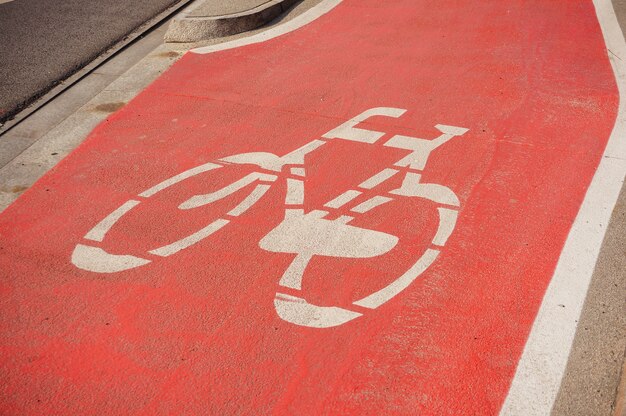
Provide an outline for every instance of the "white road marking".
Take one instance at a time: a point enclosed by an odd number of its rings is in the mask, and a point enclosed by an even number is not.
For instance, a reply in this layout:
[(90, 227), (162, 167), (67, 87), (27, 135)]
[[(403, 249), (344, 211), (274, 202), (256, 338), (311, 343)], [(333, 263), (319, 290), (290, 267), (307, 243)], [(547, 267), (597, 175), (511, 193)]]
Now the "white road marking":
[(300, 205), (304, 204), (304, 181), (295, 179), (289, 178), (287, 180), (287, 191), (285, 199), (285, 205)]
[(550, 414), (563, 377), (586, 295), (608, 225), (626, 174), (626, 66), (626, 44), (610, 0), (594, 0), (597, 16), (603, 33), (607, 48), (620, 59), (607, 54), (614, 71), (620, 97), (617, 119), (601, 161), (589, 187), (581, 207), (570, 231), (526, 344), (507, 397), (500, 413), (501, 416), (541, 416)]
[(401, 276), (390, 284), (382, 289), (360, 300), (354, 302), (354, 304), (360, 306), (372, 309), (374, 309), (385, 303), (405, 289), (434, 262), (440, 251), (432, 249), (428, 249), (418, 260), (414, 265)]
[(393, 199), (388, 197), (382, 196), (374, 196), (351, 209), (351, 211), (358, 213), (364, 213), (381, 205), (393, 200)]
[(438, 229), (435, 236), (432, 241), (434, 245), (440, 246), (444, 246), (452, 233), (455, 227), (458, 215), (458, 211), (446, 208), (438, 207), (439, 215), (440, 219)]
[(345, 224), (349, 223), (351, 221), (355, 218), (354, 217), (346, 215), (341, 215), (343, 216), (338, 217), (335, 221)]
[(211, 193), (193, 196), (188, 199), (179, 205), (178, 209), (191, 209), (206, 205), (226, 197), (236, 192), (254, 182), (260, 180), (272, 181), (276, 179), (276, 176), (255, 172), (253, 172), (217, 191)]
[(306, 268), (308, 264), (312, 258), (313, 254), (298, 254), (285, 271), (282, 276), (279, 282), (279, 285), (297, 290), (301, 290), (302, 279)]
[(339, 208), (352, 200), (362, 194), (361, 192), (354, 190), (348, 190), (342, 194), (332, 200), (328, 202), (323, 206), (335, 209)]
[(386, 142), (385, 146), (409, 150), (413, 150), (411, 153), (396, 163), (395, 165), (399, 167), (409, 167), (418, 170), (424, 170), (428, 159), (431, 153), (436, 149), (455, 137), (464, 135), (469, 129), (454, 126), (440, 125), (434, 126), (444, 134), (432, 140), (427, 140), (408, 136), (396, 135)]
[(220, 159), (220, 162), (223, 162), (227, 164), (251, 164), (260, 167), (260, 168), (276, 172), (281, 172), (282, 168), (285, 164), (285, 161), (280, 157), (274, 154), (265, 152), (253, 152), (249, 153), (246, 153), (234, 155)]
[(268, 30), (255, 35), (219, 44), (193, 49), (189, 52), (200, 54), (205, 54), (223, 50), (231, 49), (247, 45), (263, 42), (285, 34), (295, 30), (311, 22), (330, 11), (339, 4), (342, 0), (325, 0), (300, 15), (285, 23)]
[(119, 219), (133, 208), (141, 202), (134, 200), (127, 201), (118, 208), (112, 212), (95, 226), (86, 234), (84, 238), (89, 240), (101, 242), (104, 238), (106, 234), (110, 229)]
[(324, 307), (310, 304), (304, 299), (280, 293), (277, 293), (274, 302), (277, 314), (284, 320), (298, 325), (316, 328), (326, 328), (340, 325), (361, 316), (360, 313), (337, 307)]
[(395, 169), (387, 168), (380, 172), (361, 183), (358, 187), (365, 189), (372, 189), (393, 176), (399, 171)]
[(211, 163), (207, 163), (185, 171), (166, 180), (158, 184), (139, 194), (140, 197), (150, 197), (162, 190), (167, 188), (183, 180), (199, 174), (205, 172), (222, 167), (222, 166), (217, 164)]
[[(334, 220), (325, 219), (326, 211), (315, 211), (305, 214), (303, 210), (287, 209), (283, 221), (259, 241), (259, 247), (269, 252), (297, 254), (279, 280), (279, 285), (300, 291), (307, 266), (314, 256), (361, 258), (378, 256), (389, 252), (398, 243), (398, 237), (383, 232), (347, 225), (354, 217), (344, 215)], [(327, 327), (341, 325), (361, 315), (342, 308), (313, 305), (303, 299), (278, 293), (275, 299), (275, 307), (278, 314), (284, 320), (299, 325), (313, 327)], [(465, 133), (468, 129), (453, 126), (437, 125), (442, 134), (432, 141), (405, 136), (395, 136), (384, 145), (409, 150), (410, 154), (395, 165), (424, 169), (431, 152), (452, 138)], [(434, 262), (440, 251), (436, 249), (427, 249), (406, 272), (382, 289), (353, 303), (359, 306), (374, 309), (391, 299), (405, 289)], [(342, 139), (371, 144), (383, 137), (385, 133), (355, 127), (360, 123), (373, 116), (400, 117), (406, 110), (387, 107), (378, 107), (363, 112), (322, 136), (328, 139)], [(399, 195), (424, 198), (443, 205), (459, 205), (459, 200), (451, 189), (442, 185), (420, 183), (421, 174), (407, 171), (401, 187), (391, 192)], [(447, 208), (438, 208), (439, 218), (438, 229), (432, 241), (434, 246), (443, 246), (455, 227), (458, 211)], [(304, 191), (303, 181), (289, 178), (287, 182), (286, 204), (303, 203)], [(352, 212), (362, 214), (394, 199), (386, 196), (376, 195), (352, 208)], [(362, 188), (371, 189), (398, 173), (396, 169), (387, 168), (361, 183)], [(361, 195), (362, 191), (348, 190), (324, 205), (329, 208), (340, 208)]]
[(315, 139), (306, 144), (299, 148), (287, 154), (281, 158), (285, 163), (294, 164), (304, 165), (304, 159), (306, 155), (314, 151), (326, 143), (325, 141), (321, 140)]
[(71, 261), (74, 265), (81, 269), (98, 273), (113, 273), (131, 269), (137, 267), (150, 263), (151, 261), (130, 255), (116, 255), (108, 253), (100, 248), (77, 244), (72, 254)]
[(374, 143), (386, 134), (385, 133), (355, 127), (357, 125), (371, 117), (382, 116), (394, 118), (398, 118), (408, 110), (404, 109), (385, 107), (379, 107), (367, 110), (325, 134), (322, 137), (329, 139), (340, 139), (370, 144)]
[(398, 240), (396, 236), (384, 232), (347, 225), (342, 221), (330, 220), (323, 218), (327, 213), (323, 211), (314, 211), (304, 214), (292, 209), (282, 222), (261, 239), (259, 246), (264, 250), (277, 253), (301, 254), (306, 256), (315, 255), (331, 257), (360, 258), (374, 257), (387, 253), (397, 244)]
[(271, 185), (264, 184), (260, 184), (239, 204), (226, 215), (234, 216), (238, 216), (244, 213), (266, 193), (270, 189)]
[(149, 251), (152, 254), (164, 257), (167, 257), (193, 245), (206, 238), (220, 229), (229, 223), (229, 221), (224, 219), (219, 219), (198, 231), (186, 237), (168, 245)]
[[(382, 255), (393, 249), (399, 241), (397, 236), (375, 230), (348, 225), (353, 216), (343, 215), (334, 220), (326, 220), (327, 211), (314, 210), (305, 214), (304, 210), (288, 207), (293, 205), (302, 206), (305, 198), (304, 165), (306, 155), (328, 143), (322, 140), (313, 140), (282, 157), (272, 153), (262, 152), (243, 153), (220, 159), (220, 163), (253, 165), (280, 173), (286, 165), (292, 165), (289, 172), (299, 178), (286, 178), (285, 213), (284, 220), (261, 239), (258, 246), (266, 251), (296, 255), (279, 280), (279, 285), (300, 291), (305, 271), (313, 256), (353, 258), (368, 258)], [(278, 315), (286, 321), (306, 326), (319, 327), (337, 326), (356, 318), (362, 314), (340, 308), (314, 305), (301, 298), (292, 297), (288, 299), (278, 293), (275, 303)], [(261, 172), (253, 172), (214, 192), (193, 196), (179, 205), (179, 209), (196, 208), (227, 197), (250, 185), (256, 184), (245, 198), (226, 215), (236, 217), (244, 213), (266, 193), (278, 176)], [(77, 244), (71, 260), (77, 267), (96, 272), (111, 273), (141, 266), (151, 261), (129, 255), (113, 255), (99, 248)], [(398, 294), (429, 267), (440, 251), (428, 248), (415, 262), (411, 268), (381, 290), (354, 303), (361, 306), (375, 308)], [(329, 139), (343, 139), (366, 143), (372, 143), (383, 137), (385, 133), (355, 127), (372, 116), (400, 117), (406, 110), (387, 107), (377, 107), (365, 111), (324, 136)], [(452, 190), (442, 185), (419, 183), (421, 175), (414, 172), (407, 172), (400, 188), (392, 191), (399, 195), (425, 198), (437, 203), (458, 204), (458, 199)], [(465, 128), (436, 125), (443, 134), (434, 140), (417, 139), (406, 136), (394, 136), (388, 145), (410, 150), (412, 155), (419, 154), (420, 166), (424, 167), (431, 152), (456, 135), (465, 133)], [(148, 251), (154, 255), (165, 257), (170, 256), (201, 241), (229, 224), (228, 220), (220, 218), (196, 232), (170, 244)], [(109, 230), (120, 218), (140, 202), (131, 199), (114, 211), (87, 233), (86, 238), (101, 242)], [(455, 227), (457, 211), (438, 207), (439, 217), (438, 230), (433, 240), (434, 245), (443, 245)], [(224, 166), (208, 163), (174, 176), (143, 192), (141, 196), (148, 197), (189, 177)], [(375, 195), (351, 209), (356, 213), (364, 213), (394, 199), (387, 196)], [(362, 183), (362, 187), (371, 189), (398, 173), (396, 169), (387, 168)], [(339, 208), (361, 195), (361, 191), (349, 190), (327, 203), (326, 207)]]
[(430, 200), (437, 203), (446, 205), (459, 206), (460, 202), (455, 193), (449, 188), (440, 184), (420, 183), (421, 175), (414, 172), (407, 172), (402, 184), (400, 188), (390, 191), (391, 194), (412, 197), (418, 197)]

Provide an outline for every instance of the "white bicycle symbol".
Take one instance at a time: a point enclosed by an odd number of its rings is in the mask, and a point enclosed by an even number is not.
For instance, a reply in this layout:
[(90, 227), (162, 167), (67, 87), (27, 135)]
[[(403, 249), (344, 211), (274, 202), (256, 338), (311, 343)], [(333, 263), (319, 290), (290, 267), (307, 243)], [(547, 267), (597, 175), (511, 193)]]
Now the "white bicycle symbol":
[[(362, 308), (376, 309), (406, 288), (433, 263), (453, 231), (458, 215), (459, 199), (451, 189), (443, 185), (421, 182), (421, 173), (425, 169), (430, 153), (454, 137), (463, 135), (468, 129), (444, 125), (434, 126), (443, 134), (432, 140), (396, 135), (383, 145), (408, 150), (408, 155), (364, 181), (355, 189), (348, 190), (325, 204), (325, 208), (334, 209), (342, 207), (366, 192), (370, 193), (382, 183), (398, 174), (404, 174), (401, 186), (383, 195), (375, 195), (350, 209), (351, 215), (343, 215), (333, 220), (326, 219), (328, 210), (304, 211), (305, 156), (332, 140), (340, 139), (369, 144), (377, 143), (386, 133), (358, 128), (358, 124), (373, 116), (399, 117), (407, 111), (398, 108), (381, 107), (370, 109), (309, 143), (283, 156), (262, 152), (244, 153), (224, 158), (189, 169), (162, 182), (139, 194), (137, 199), (128, 200), (92, 228), (84, 237), (90, 244), (77, 244), (70, 260), (80, 269), (98, 273), (114, 273), (143, 266), (153, 261), (142, 257), (109, 253), (93, 244), (103, 241), (108, 231), (127, 213), (145, 199), (188, 178), (232, 164), (250, 164), (260, 169), (215, 192), (193, 196), (178, 206), (182, 210), (192, 209), (213, 203), (247, 187), (251, 188), (241, 202), (222, 217), (193, 233), (172, 243), (149, 251), (151, 256), (168, 257), (201, 241), (228, 225), (232, 219), (243, 214), (262, 198), (287, 165), (290, 175), (287, 179), (284, 220), (259, 241), (259, 248), (271, 252), (297, 255), (278, 281), (280, 286), (300, 291), (304, 272), (313, 256), (323, 256), (349, 258), (369, 258), (387, 253), (398, 244), (398, 237), (384, 232), (353, 226), (349, 223), (357, 216), (400, 197), (422, 198), (436, 204), (439, 216), (438, 228), (431, 241), (432, 245), (417, 257), (410, 268), (387, 286), (352, 303)], [(277, 292), (274, 301), (276, 312), (281, 319), (297, 325), (319, 328), (338, 326), (359, 317), (363, 313), (339, 307), (314, 305), (301, 297)]]

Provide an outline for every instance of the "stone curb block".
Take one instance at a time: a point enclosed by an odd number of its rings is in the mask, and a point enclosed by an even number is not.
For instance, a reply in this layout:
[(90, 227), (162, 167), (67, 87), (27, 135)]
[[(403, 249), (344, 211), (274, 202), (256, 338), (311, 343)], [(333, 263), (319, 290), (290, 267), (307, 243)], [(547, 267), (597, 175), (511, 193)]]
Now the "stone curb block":
[(165, 41), (172, 43), (182, 43), (195, 42), (220, 37), (232, 35), (255, 29), (276, 18), (300, 0), (274, 0), (249, 10), (234, 14), (212, 17), (191, 17), (194, 7), (184, 11), (179, 17), (172, 20), (165, 37)]

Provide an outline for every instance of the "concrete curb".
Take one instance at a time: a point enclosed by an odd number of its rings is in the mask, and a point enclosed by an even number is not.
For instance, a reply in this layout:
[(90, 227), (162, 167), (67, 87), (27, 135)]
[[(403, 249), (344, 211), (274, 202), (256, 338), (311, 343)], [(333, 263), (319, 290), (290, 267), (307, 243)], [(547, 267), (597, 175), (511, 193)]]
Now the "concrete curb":
[(194, 16), (194, 11), (202, 6), (202, 1), (184, 11), (172, 21), (165, 36), (165, 41), (172, 43), (185, 43), (194, 42), (237, 34), (257, 28), (275, 19), (300, 0), (272, 0), (249, 10), (243, 11), (238, 13), (218, 16)]

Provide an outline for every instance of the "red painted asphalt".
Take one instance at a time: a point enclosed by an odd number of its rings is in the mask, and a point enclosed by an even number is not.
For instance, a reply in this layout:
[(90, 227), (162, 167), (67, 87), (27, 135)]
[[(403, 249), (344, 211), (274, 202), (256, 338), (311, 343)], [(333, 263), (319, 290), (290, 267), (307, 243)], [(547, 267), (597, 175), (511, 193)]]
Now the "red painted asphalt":
[[(80, 147), (0, 215), (0, 301), (1, 413), (11, 414), (398, 414), (453, 415), (496, 414), (504, 401), (524, 344), (566, 237), (613, 127), (619, 98), (591, 1), (541, 1), (438, 2), (347, 0), (306, 27), (267, 42), (205, 55), (188, 53), (148, 89), (98, 127)], [(327, 220), (354, 215), (344, 236), (333, 228), (311, 231), (297, 224), (281, 234), (289, 181), (301, 180), (292, 167), (305, 168), (304, 211), (328, 210)], [(280, 318), (277, 300), (295, 297), (313, 304), (355, 312), (363, 315), (330, 328), (306, 327)], [(227, 216), (255, 186), (194, 209), (178, 209), (193, 196), (216, 191), (253, 172), (274, 175), (267, 193), (244, 214)], [(397, 135), (430, 140), (442, 135), (436, 124), (470, 129), (432, 151), (425, 167), (397, 162), (412, 152), (390, 144)], [(391, 284), (433, 246), (441, 253), (407, 288), (376, 309), (354, 303)], [(78, 244), (151, 261), (137, 267), (112, 273), (84, 270), (108, 265), (83, 266), (73, 255)], [(356, 127), (386, 133), (373, 144), (347, 140), (327, 133), (364, 111), (382, 107), (408, 110), (399, 116), (374, 115)], [(241, 153), (267, 152), (281, 157), (316, 139), (324, 143), (301, 162), (291, 160), (275, 169), (220, 160)], [(420, 182), (443, 185), (458, 197), (458, 204), (398, 193), (410, 172), (421, 174)], [(149, 253), (189, 235), (223, 217), (229, 223), (201, 241), (167, 257)], [(280, 279), (304, 246), (314, 253), (304, 271), (301, 291)], [(129, 200), (140, 202), (112, 226), (101, 242), (85, 237), (104, 218)], [(458, 220), (445, 244), (435, 244), (441, 206), (458, 212)], [(146, 197), (146, 190), (177, 174), (210, 162), (217, 166)], [(326, 209), (324, 205), (348, 190), (362, 191), (352, 205)], [(394, 199), (358, 216), (354, 206), (376, 195)], [(400, 172), (372, 189), (358, 185), (385, 168)], [(334, 239), (330, 250), (315, 244), (330, 233)]]

